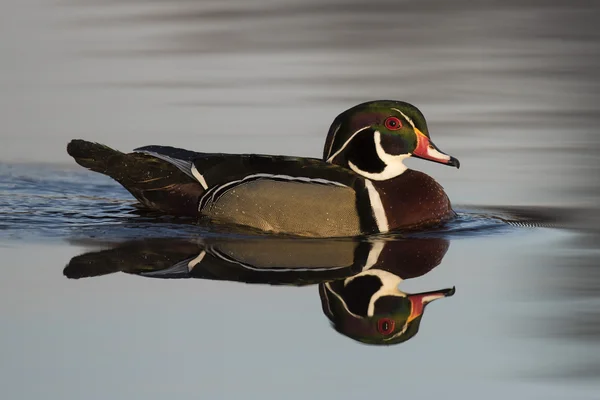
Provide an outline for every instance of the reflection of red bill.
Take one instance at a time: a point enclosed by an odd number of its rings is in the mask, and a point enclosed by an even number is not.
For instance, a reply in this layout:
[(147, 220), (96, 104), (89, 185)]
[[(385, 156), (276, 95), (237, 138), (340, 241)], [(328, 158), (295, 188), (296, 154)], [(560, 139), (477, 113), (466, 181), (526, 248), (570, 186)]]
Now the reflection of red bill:
[(424, 159), (432, 161), (459, 168), (460, 166), (459, 160), (442, 152), (433, 144), (429, 138), (419, 130), (416, 127), (415, 130), (417, 137), (417, 147), (413, 152), (413, 156)]
[(437, 291), (428, 292), (416, 294), (408, 295), (408, 297), (411, 303), (411, 313), (407, 321), (407, 324), (421, 315), (426, 305), (431, 302), (440, 298), (453, 296), (455, 292), (455, 288), (454, 287), (450, 289), (445, 289)]

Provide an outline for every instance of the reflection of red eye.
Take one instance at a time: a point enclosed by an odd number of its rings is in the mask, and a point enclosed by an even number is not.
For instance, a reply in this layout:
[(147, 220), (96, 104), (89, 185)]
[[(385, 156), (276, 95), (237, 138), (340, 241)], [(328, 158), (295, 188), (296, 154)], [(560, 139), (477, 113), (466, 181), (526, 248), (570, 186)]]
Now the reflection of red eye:
[(378, 332), (383, 335), (387, 335), (393, 332), (395, 327), (395, 321), (391, 319), (387, 318), (383, 318), (379, 320), (378, 319), (377, 328)]
[(400, 119), (392, 116), (387, 118), (384, 123), (385, 127), (390, 130), (397, 130), (401, 128), (402, 128), (402, 123)]

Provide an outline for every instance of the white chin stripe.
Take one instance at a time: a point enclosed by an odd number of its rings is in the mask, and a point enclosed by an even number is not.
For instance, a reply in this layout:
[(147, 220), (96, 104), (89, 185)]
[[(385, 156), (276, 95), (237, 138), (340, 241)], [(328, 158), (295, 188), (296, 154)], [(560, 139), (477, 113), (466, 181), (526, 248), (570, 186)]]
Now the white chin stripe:
[(410, 154), (393, 155), (386, 153), (381, 144), (381, 134), (379, 131), (375, 131), (374, 136), (375, 146), (378, 158), (385, 164), (384, 170), (380, 172), (374, 173), (363, 171), (350, 161), (348, 161), (350, 168), (355, 172), (369, 179), (380, 181), (390, 179), (400, 175), (408, 169), (404, 164), (405, 159), (410, 157)]

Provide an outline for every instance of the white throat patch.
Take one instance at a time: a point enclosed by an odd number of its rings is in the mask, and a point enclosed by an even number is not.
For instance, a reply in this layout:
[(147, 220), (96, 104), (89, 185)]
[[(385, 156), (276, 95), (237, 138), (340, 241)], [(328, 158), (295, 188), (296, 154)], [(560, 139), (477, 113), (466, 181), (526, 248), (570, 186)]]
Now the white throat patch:
[(378, 131), (374, 131), (374, 141), (377, 154), (381, 161), (386, 165), (383, 171), (376, 173), (372, 173), (363, 171), (350, 161), (348, 161), (350, 168), (355, 172), (369, 179), (380, 181), (389, 179), (400, 175), (408, 169), (404, 164), (405, 159), (410, 157), (410, 154), (394, 155), (386, 153), (381, 144), (381, 133)]

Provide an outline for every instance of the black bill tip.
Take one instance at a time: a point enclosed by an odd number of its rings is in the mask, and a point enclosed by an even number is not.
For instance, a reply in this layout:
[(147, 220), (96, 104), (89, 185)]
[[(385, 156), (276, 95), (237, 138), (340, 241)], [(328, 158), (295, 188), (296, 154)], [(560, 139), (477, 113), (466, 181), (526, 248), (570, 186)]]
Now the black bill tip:
[(458, 159), (454, 157), (450, 157), (450, 159), (447, 164), (447, 165), (455, 167), (458, 169), (460, 168), (460, 163)]

